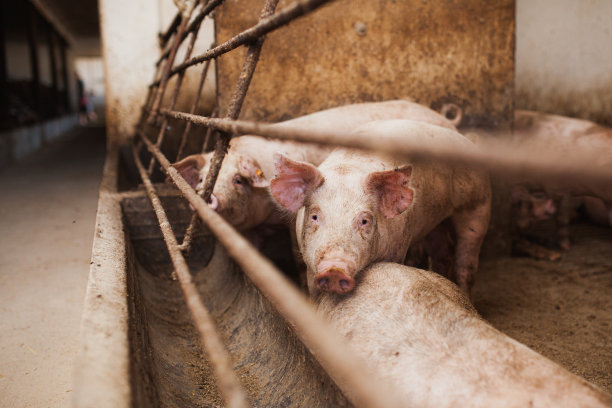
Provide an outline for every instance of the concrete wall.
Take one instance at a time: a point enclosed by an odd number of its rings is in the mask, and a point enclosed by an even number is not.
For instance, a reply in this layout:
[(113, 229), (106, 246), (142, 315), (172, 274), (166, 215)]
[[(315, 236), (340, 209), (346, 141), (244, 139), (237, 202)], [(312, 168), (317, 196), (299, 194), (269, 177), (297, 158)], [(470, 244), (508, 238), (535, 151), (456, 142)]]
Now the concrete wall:
[[(166, 31), (177, 10), (171, 0), (161, 0), (154, 2), (147, 0), (100, 0), (101, 28), (106, 86), (106, 110), (108, 143), (120, 142), (133, 133), (147, 94), (148, 86), (153, 80), (156, 60), (161, 56), (158, 44), (158, 33)], [(213, 37), (212, 22), (208, 19), (202, 29), (206, 32), (198, 42), (194, 55), (205, 50)], [(193, 82), (197, 76), (189, 72), (183, 87), (188, 90), (194, 88)], [(210, 87), (214, 81), (209, 81), (207, 104), (214, 98), (214, 91)], [(179, 101), (178, 109), (189, 109)], [(182, 60), (179, 52), (178, 61)], [(166, 92), (167, 97), (172, 92)], [(172, 89), (171, 82), (168, 89)]]
[(612, 0), (517, 0), (516, 27), (516, 108), (531, 109), (590, 119), (612, 126)]

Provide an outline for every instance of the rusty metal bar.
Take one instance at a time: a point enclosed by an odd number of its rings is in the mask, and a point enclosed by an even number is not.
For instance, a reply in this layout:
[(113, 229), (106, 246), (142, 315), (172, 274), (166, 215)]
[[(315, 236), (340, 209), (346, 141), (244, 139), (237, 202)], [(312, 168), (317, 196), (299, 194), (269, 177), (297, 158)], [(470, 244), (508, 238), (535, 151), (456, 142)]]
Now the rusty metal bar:
[[(527, 145), (518, 145), (502, 140), (501, 135), (486, 141), (482, 141), (472, 148), (461, 148), (419, 143), (415, 143), (409, 140), (390, 137), (370, 138), (342, 129), (323, 131), (275, 126), (271, 124), (197, 116), (175, 111), (162, 110), (161, 113), (178, 119), (188, 120), (197, 125), (209, 127), (238, 135), (251, 134), (265, 137), (326, 145), (349, 147), (380, 152), (415, 159), (428, 159), (433, 158), (451, 163), (486, 169), (499, 174), (529, 174), (531, 178), (538, 176), (545, 180), (552, 180), (564, 182), (589, 180), (606, 187), (612, 186), (612, 172), (609, 168), (593, 167), (593, 157), (576, 152), (570, 156), (552, 152), (543, 153)], [(423, 124), (424, 133), (429, 127)]]
[[(179, 92), (183, 82), (186, 71), (182, 71), (178, 77), (176, 82), (170, 105), (172, 110), (176, 104), (178, 97)], [(168, 124), (168, 117), (164, 116), (164, 118), (161, 125), (156, 143), (159, 148), (163, 142), (165, 134)], [(185, 59), (189, 58), (193, 50), (195, 43), (197, 39), (197, 35), (198, 31), (194, 31), (187, 49), (185, 55)], [(152, 156), (147, 170), (149, 175), (153, 173), (155, 159)]]
[[(194, 114), (200, 99), (201, 95), (205, 82), (210, 64), (210, 60), (205, 64), (200, 80), (194, 101), (190, 109), (190, 113)], [(179, 146), (176, 159), (178, 161), (181, 157), (186, 144), (188, 134), (190, 133), (192, 122), (187, 122), (186, 126), (183, 132)], [(207, 130), (207, 137), (209, 133)]]
[(183, 16), (177, 30), (176, 36), (166, 62), (157, 90), (155, 93), (155, 97), (152, 109), (149, 113), (149, 123), (154, 123), (158, 113), (160, 105), (161, 105), (172, 67), (179, 47), (182, 42), (182, 37), (189, 19), (189, 16)]
[[(199, 216), (198, 218), (197, 213), (193, 212), (190, 222), (186, 231), (184, 235), (183, 241), (180, 246), (181, 250), (188, 254), (191, 248), (193, 235), (194, 235), (198, 228)], [(213, 128), (209, 127), (207, 130), (204, 141), (202, 145), (201, 154), (205, 153), (208, 148), (211, 147), (211, 141), (213, 137)], [(212, 111), (211, 117), (215, 117), (217, 113), (217, 109)]]
[[(196, 30), (196, 28), (204, 19), (208, 15), (218, 6), (224, 1), (222, 0), (210, 0), (202, 10), (193, 20), (186, 29), (183, 35), (184, 36), (188, 35), (192, 31)], [(158, 65), (169, 55), (170, 49), (164, 51), (156, 63)]]
[(158, 160), (164, 169), (187, 199), (194, 207), (200, 217), (255, 285), (272, 303), (300, 339), (353, 404), (359, 407), (406, 407), (406, 402), (399, 399), (394, 389), (371, 374), (368, 367), (364, 361), (349, 350), (340, 336), (316, 312), (303, 294), (267, 259), (263, 256), (238, 232), (219, 215), (207, 205), (204, 201), (179, 174), (156, 146), (146, 138), (141, 137), (149, 150)]
[(227, 41), (210, 50), (179, 65), (170, 71), (170, 77), (189, 67), (217, 57), (238, 47), (254, 41), (261, 36), (266, 34), (317, 8), (331, 0), (298, 0), (274, 15), (261, 21), (256, 25), (238, 34)]
[(180, 23), (182, 19), (182, 15), (179, 11), (176, 15), (168, 28), (165, 33), (159, 33), (158, 37), (159, 41), (159, 45), (162, 49), (175, 32)]
[[(233, 94), (228, 107), (226, 118), (235, 120), (239, 117), (240, 111), (258, 61), (265, 38), (262, 34), (253, 44), (251, 44), (248, 48), (246, 57)], [(203, 192), (201, 195), (204, 200), (208, 201), (211, 195), (223, 161), (229, 147), (229, 143), (231, 139), (231, 134), (223, 132), (217, 133), (215, 152), (211, 160), (211, 163), (205, 179)], [(198, 228), (197, 219), (194, 215), (189, 225), (188, 233), (184, 238), (181, 248), (185, 253), (189, 253), (191, 248), (192, 236)], [(267, 0), (260, 14), (260, 22), (272, 15), (274, 12), (279, 0)]]
[[(248, 47), (247, 54), (233, 94), (228, 107), (226, 118), (236, 120), (239, 116), (241, 108), (257, 64), (265, 38), (265, 36), (260, 36), (256, 42)], [(215, 151), (204, 184), (204, 192), (202, 196), (206, 202), (212, 193), (222, 162), (228, 150), (231, 134), (226, 132), (220, 132), (217, 137)], [(261, 13), (260, 18), (261, 22), (273, 14), (279, 0), (267, 0)]]
[[(230, 357), (226, 350), (209, 313), (201, 300), (196, 286), (192, 281), (188, 266), (178, 247), (177, 241), (160, 200), (146, 171), (138, 156), (136, 147), (132, 144), (132, 152), (134, 160), (146, 189), (149, 198), (154, 208), (157, 217), (175, 270), (195, 326), (199, 333), (201, 341), (216, 378), (219, 389), (228, 407), (244, 408), (248, 407), (246, 396), (233, 370)], [(144, 138), (148, 146), (152, 144), (148, 139)]]

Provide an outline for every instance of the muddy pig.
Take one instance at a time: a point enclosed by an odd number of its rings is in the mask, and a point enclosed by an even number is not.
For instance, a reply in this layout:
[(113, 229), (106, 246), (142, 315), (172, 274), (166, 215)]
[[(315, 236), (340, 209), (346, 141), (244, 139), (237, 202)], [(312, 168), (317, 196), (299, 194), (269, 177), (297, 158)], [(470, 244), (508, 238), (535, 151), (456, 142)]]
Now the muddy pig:
[[(312, 296), (321, 290), (341, 294), (351, 292), (357, 272), (374, 262), (385, 261), (402, 262), (411, 244), (422, 240), (448, 217), (452, 222), (456, 236), (454, 279), (468, 295), (476, 273), (480, 248), (489, 225), (491, 193), (488, 175), (483, 172), (460, 166), (452, 166), (433, 160), (423, 160), (413, 163), (378, 154), (338, 148), (318, 168), (308, 163), (293, 160), (281, 154), (276, 155), (275, 161), (277, 176), (271, 181), (270, 190), (276, 201), (289, 212), (296, 214), (296, 233), (299, 249), (307, 268), (308, 287)], [(376, 138), (408, 139), (420, 144), (441, 144), (466, 148), (474, 147), (472, 143), (456, 131), (410, 120), (390, 120), (371, 122), (356, 129), (355, 134)]]
[[(612, 225), (612, 189), (599, 186), (586, 181), (579, 183), (569, 183), (542, 184), (535, 180), (523, 178), (515, 181), (512, 188), (513, 220), (516, 238), (513, 246), (521, 253), (537, 258), (555, 260), (561, 257), (560, 253), (537, 244), (526, 237), (526, 229), (541, 220), (554, 219), (556, 223), (555, 242), (562, 250), (567, 250), (571, 247), (568, 225), (577, 208), (583, 207), (588, 218), (600, 224)], [(515, 115), (515, 128), (513, 138), (516, 143), (531, 145), (536, 149), (540, 148), (544, 151), (553, 151), (567, 155), (582, 154), (590, 154), (593, 159), (592, 165), (607, 167), (612, 171), (612, 130), (589, 121), (567, 117), (530, 111), (516, 110)]]
[(317, 309), (345, 339), (347, 346), (369, 363), (374, 375), (395, 386), (408, 407), (471, 407), (475, 408), (504, 407), (612, 407), (612, 396), (497, 330), (480, 317), (460, 290), (447, 280), (434, 273), (393, 263), (377, 263), (365, 269), (353, 292), (347, 296), (323, 293), (315, 300)]
[[(248, 135), (232, 139), (229, 151), (224, 160), (209, 203), (213, 208), (238, 229), (244, 231), (262, 225), (282, 225), (284, 221), (279, 215), (268, 191), (269, 182), (274, 172), (273, 154), (278, 151), (283, 152), (289, 158), (318, 165), (326, 158), (332, 149), (318, 145), (268, 139)], [(407, 118), (423, 121), (451, 129), (455, 129), (453, 125), (438, 113), (416, 103), (403, 100), (393, 100), (384, 102), (355, 104), (329, 109), (277, 124), (274, 126), (305, 128), (313, 130), (353, 129), (358, 126), (373, 120)], [(173, 165), (196, 190), (201, 191), (213, 154), (211, 153), (191, 155)]]

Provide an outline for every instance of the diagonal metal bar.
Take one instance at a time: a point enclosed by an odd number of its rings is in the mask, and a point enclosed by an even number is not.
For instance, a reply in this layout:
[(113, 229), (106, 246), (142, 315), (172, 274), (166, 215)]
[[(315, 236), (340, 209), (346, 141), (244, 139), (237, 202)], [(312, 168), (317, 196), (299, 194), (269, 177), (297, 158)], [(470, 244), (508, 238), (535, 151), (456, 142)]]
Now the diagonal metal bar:
[(282, 274), (270, 261), (263, 256), (238, 232), (213, 210), (204, 201), (179, 174), (156, 146), (146, 138), (142, 138), (148, 149), (158, 160), (164, 169), (195, 209), (200, 217), (260, 291), (264, 294), (287, 321), (289, 325), (300, 339), (353, 404), (358, 407), (406, 407), (406, 403), (398, 398), (394, 389), (371, 374), (366, 363), (349, 350), (340, 336), (316, 312), (303, 294), (291, 283)]
[[(183, 38), (191, 32), (198, 29), (199, 24), (203, 21), (205, 17), (209, 15), (213, 10), (223, 2), (223, 0), (210, 0), (206, 5), (191, 22), (183, 34)], [(170, 49), (166, 49), (162, 54), (156, 63), (158, 65), (166, 58), (167, 58), (170, 52)]]
[[(176, 81), (174, 91), (172, 96), (170, 105), (173, 110), (178, 99), (179, 92), (183, 82), (185, 75), (186, 71), (182, 71)], [(160, 130), (157, 139), (156, 144), (159, 148), (162, 145), (167, 128), (168, 124), (168, 118), (164, 116)], [(194, 31), (190, 42), (186, 51), (185, 59), (188, 59), (193, 51), (194, 46), (197, 39), (197, 35), (198, 31)], [(148, 168), (148, 174), (151, 175), (153, 171), (155, 159), (152, 156)]]
[[(194, 114), (198, 104), (201, 97), (202, 91), (204, 87), (208, 72), (210, 64), (210, 60), (206, 62), (202, 72), (195, 98), (190, 109), (190, 113)], [(181, 138), (176, 158), (177, 162), (181, 158), (187, 141), (187, 137), (191, 129), (192, 122), (187, 122)], [(207, 137), (211, 133), (207, 131)], [(206, 144), (206, 138), (203, 143)]]
[[(612, 172), (610, 168), (593, 166), (594, 159), (592, 154), (576, 152), (566, 155), (552, 151), (544, 152), (524, 144), (518, 145), (506, 141), (511, 135), (492, 137), (472, 148), (453, 148), (443, 145), (433, 145), (429, 143), (416, 143), (412, 141), (395, 137), (383, 137), (373, 138), (341, 129), (321, 131), (285, 126), (281, 127), (271, 124), (197, 116), (175, 111), (162, 110), (161, 113), (178, 119), (188, 120), (197, 125), (209, 127), (237, 135), (251, 134), (271, 138), (335, 146), (339, 146), (369, 150), (418, 160), (433, 159), (489, 170), (498, 174), (527, 174), (545, 181), (554, 181), (563, 183), (588, 181), (604, 188), (612, 187)], [(418, 125), (423, 127), (423, 131), (427, 132), (428, 125)]]
[[(232, 368), (231, 359), (227, 352), (210, 316), (200, 297), (197, 289), (191, 278), (188, 266), (180, 250), (175, 236), (160, 200), (146, 171), (138, 156), (136, 147), (132, 144), (132, 154), (150, 200), (154, 208), (157, 217), (175, 270), (195, 326), (198, 331), (203, 345), (216, 378), (219, 389), (228, 407), (243, 408), (248, 407), (246, 396)], [(149, 143), (147, 139), (142, 139)]]
[(266, 34), (319, 7), (332, 0), (298, 0), (273, 16), (265, 19), (261, 21), (256, 25), (242, 32), (216, 47), (173, 68), (169, 75), (172, 76), (189, 67), (217, 57), (240, 46), (250, 43), (256, 40), (261, 36)]
[[(260, 36), (253, 44), (248, 47), (247, 54), (233, 94), (229, 104), (226, 116), (229, 119), (238, 119), (240, 111), (257, 64), (265, 38), (265, 36)], [(211, 195), (223, 161), (228, 150), (231, 134), (225, 132), (221, 132), (217, 134), (215, 151), (205, 179), (202, 196), (205, 201), (208, 201)], [(191, 248), (192, 236), (198, 228), (197, 219), (193, 216), (182, 245), (183, 250), (187, 255)], [(260, 21), (264, 20), (273, 14), (277, 5), (279, 0), (267, 0), (260, 14)]]
[(182, 16), (175, 38), (166, 61), (162, 76), (161, 76), (152, 107), (152, 109), (149, 114), (149, 123), (154, 123), (164, 96), (166, 88), (170, 75), (176, 54), (182, 41), (183, 34), (188, 23), (189, 17), (187, 16)]

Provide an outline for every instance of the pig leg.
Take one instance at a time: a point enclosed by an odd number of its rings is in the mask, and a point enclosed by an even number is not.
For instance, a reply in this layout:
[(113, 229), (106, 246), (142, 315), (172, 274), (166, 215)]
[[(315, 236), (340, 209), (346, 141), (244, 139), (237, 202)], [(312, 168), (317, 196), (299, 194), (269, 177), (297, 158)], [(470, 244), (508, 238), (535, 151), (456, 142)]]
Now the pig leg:
[(457, 281), (453, 268), (454, 262), (454, 250), (455, 246), (453, 226), (451, 220), (447, 218), (435, 228), (424, 238), (423, 243), (425, 250), (429, 256), (429, 269), (455, 282)]
[(556, 217), (557, 241), (559, 246), (564, 250), (569, 250), (571, 245), (569, 235), (569, 225), (572, 214), (572, 207), (571, 198), (569, 194), (564, 194), (560, 199), (559, 206), (559, 210)]
[(514, 255), (522, 255), (530, 257), (536, 259), (542, 259), (551, 261), (555, 261), (561, 259), (561, 253), (549, 249), (535, 243), (529, 240), (522, 238), (518, 238), (512, 241), (512, 251)]
[(490, 200), (484, 200), (484, 202), (478, 204), (472, 209), (460, 211), (460, 210), (451, 216), (452, 223), (454, 227), (456, 235), (455, 264), (455, 273), (457, 285), (470, 297), (470, 293), (478, 267), (480, 249), (488, 228), (490, 217)]

